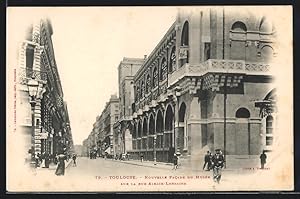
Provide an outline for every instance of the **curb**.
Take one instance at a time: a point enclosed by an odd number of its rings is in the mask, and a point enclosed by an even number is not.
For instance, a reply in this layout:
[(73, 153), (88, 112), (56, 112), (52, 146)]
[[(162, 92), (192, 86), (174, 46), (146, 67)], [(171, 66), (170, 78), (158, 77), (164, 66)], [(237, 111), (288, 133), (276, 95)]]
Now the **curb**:
[[(121, 161), (121, 163), (134, 165), (138, 166), (142, 166), (147, 167), (159, 169), (169, 170), (169, 168), (163, 168), (159, 166), (155, 165), (154, 166), (154, 162), (153, 165), (139, 164), (132, 162)], [(171, 166), (169, 165), (164, 165), (167, 166)]]

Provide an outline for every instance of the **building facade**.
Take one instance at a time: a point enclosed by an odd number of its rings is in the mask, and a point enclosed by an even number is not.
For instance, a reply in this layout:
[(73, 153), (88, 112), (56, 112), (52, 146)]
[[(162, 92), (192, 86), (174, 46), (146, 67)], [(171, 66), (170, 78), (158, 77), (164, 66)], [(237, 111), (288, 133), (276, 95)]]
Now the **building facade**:
[[(34, 154), (43, 153), (54, 154), (62, 152), (64, 148), (69, 152), (73, 152), (73, 141), (69, 117), (68, 113), (67, 104), (63, 99), (63, 92), (55, 58), (53, 45), (51, 37), (53, 33), (51, 22), (47, 19), (41, 19), (32, 24), (29, 28), (25, 39), (20, 46), (18, 59), (19, 65), (18, 67), (19, 79), (18, 89), (19, 99), (18, 109), (20, 110), (20, 132), (24, 135), (26, 142), (26, 153), (30, 148)], [(32, 110), (28, 87), (29, 81), (32, 79), (38, 81), (39, 85), (38, 93), (35, 100), (35, 105)], [(33, 111), (33, 114), (31, 118), (31, 111)]]
[(269, 19), (262, 15), (251, 12), (231, 9), (223, 8), (206, 8), (195, 11), (180, 10), (175, 21), (137, 72), (134, 78), (134, 97), (132, 121), (132, 150), (128, 151), (133, 158), (139, 158), (142, 153), (145, 160), (153, 160), (167, 162), (171, 162), (174, 153), (180, 153), (182, 164), (187, 164), (194, 168), (198, 168), (201, 164), (206, 151), (222, 150), (226, 158), (247, 157), (256, 156), (264, 150), (270, 151), (275, 142), (273, 132), (276, 110), (276, 96), (273, 81), (273, 77), (270, 71), (273, 65), (271, 61), (276, 57), (276, 31)]
[(119, 119), (119, 100), (117, 96), (115, 95), (111, 95), (109, 102), (107, 102), (105, 107), (100, 116), (97, 116), (95, 123), (93, 124), (93, 128), (87, 139), (87, 144), (90, 152), (92, 150), (97, 151), (98, 155), (103, 156), (104, 156), (105, 153), (112, 156), (114, 155), (116, 150), (117, 150), (118, 140), (114, 138), (113, 127), (114, 123)]
[(131, 137), (132, 124), (131, 126), (132, 118), (132, 104), (134, 101), (134, 76), (138, 70), (144, 62), (146, 58), (146, 56), (143, 58), (126, 58), (125, 56), (118, 66), (118, 74), (119, 96), (119, 117), (113, 127), (114, 131), (114, 137), (116, 145), (116, 150), (115, 148), (116, 153), (120, 154), (132, 149), (132, 141)]

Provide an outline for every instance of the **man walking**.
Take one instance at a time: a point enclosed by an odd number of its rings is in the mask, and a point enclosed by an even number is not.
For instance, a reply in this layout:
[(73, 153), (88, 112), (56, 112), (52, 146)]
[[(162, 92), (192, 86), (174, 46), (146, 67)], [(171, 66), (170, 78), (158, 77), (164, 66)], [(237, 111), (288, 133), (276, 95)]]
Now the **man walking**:
[(76, 154), (73, 154), (72, 158), (73, 160), (73, 166), (77, 167), (75, 166), (77, 166), (76, 163), (76, 158), (77, 158)]
[(224, 155), (223, 157), (221, 150), (219, 149), (214, 150), (216, 151), (215, 155), (213, 155), (212, 160), (213, 176), (214, 181), (218, 183), (220, 182), (221, 176), (222, 175), (221, 170), (223, 168), (225, 160), (224, 162)]
[(266, 162), (267, 157), (264, 150), (263, 150), (262, 154), (260, 156), (261, 165), (261, 169), (264, 169), (264, 166)]
[(210, 160), (211, 162), (210, 157), (210, 153), (208, 150), (207, 153), (204, 158), (204, 162), (203, 169), (204, 170), (207, 164), (207, 168), (206, 171), (209, 171), (210, 169)]

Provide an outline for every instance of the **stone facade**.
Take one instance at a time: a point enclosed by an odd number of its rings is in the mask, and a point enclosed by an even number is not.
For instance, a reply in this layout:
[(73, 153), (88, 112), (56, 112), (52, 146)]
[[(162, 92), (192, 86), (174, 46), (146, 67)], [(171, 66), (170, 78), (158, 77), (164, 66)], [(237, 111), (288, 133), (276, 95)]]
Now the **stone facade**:
[(117, 147), (115, 151), (119, 154), (124, 153), (129, 150), (132, 150), (132, 142), (131, 129), (132, 131), (131, 124), (133, 111), (132, 110), (132, 104), (134, 101), (134, 76), (143, 63), (144, 63), (145, 59), (139, 58), (127, 58), (125, 56), (118, 66), (118, 74), (119, 92), (119, 105), (120, 111), (119, 118), (114, 125), (114, 138), (118, 144), (116, 144)]
[[(270, 70), (272, 66), (272, 61), (276, 56), (276, 31), (271, 22), (265, 16), (261, 16), (249, 11), (242, 12), (238, 10), (204, 8), (196, 11), (189, 11), (183, 10), (179, 12), (176, 20), (134, 76), (135, 96), (133, 105), (132, 126), (132, 150), (128, 151), (133, 158), (139, 158), (142, 153), (145, 160), (154, 160), (168, 162), (172, 162), (173, 153), (180, 153), (182, 164), (188, 164), (193, 169), (199, 168), (207, 150), (211, 151), (220, 148), (228, 160), (230, 166), (230, 158), (243, 157), (250, 158), (259, 154), (264, 150), (272, 150), (272, 138), (266, 132), (271, 135), (275, 116), (270, 119), (266, 125), (266, 118), (261, 113), (265, 106), (256, 105), (257, 101), (265, 99), (274, 87)], [(274, 109), (267, 115), (275, 115)], [(268, 125), (268, 130), (263, 129)]]
[[(18, 58), (19, 64), (18, 68), (19, 78), (18, 90), (19, 92), (19, 106), (21, 115), (20, 116), (20, 129), (22, 133), (26, 135), (26, 153), (29, 148), (33, 148), (35, 154), (46, 152), (50, 154), (60, 153), (65, 147), (69, 152), (73, 151), (73, 142), (67, 106), (67, 103), (63, 101), (63, 93), (55, 59), (53, 46), (51, 37), (53, 33), (51, 22), (47, 19), (36, 20), (29, 28), (25, 39), (20, 45)], [(42, 92), (37, 95), (36, 103), (34, 107), (34, 134), (32, 134), (32, 124), (31, 109), (27, 83), (33, 76), (40, 84), (40, 91)]]
[(117, 96), (115, 95), (111, 95), (109, 102), (107, 102), (105, 107), (101, 114), (102, 115), (97, 116), (96, 121), (93, 125), (93, 128), (87, 139), (86, 143), (83, 144), (87, 146), (89, 151), (94, 150), (98, 151), (98, 155), (103, 155), (106, 153), (112, 155), (114, 155), (116, 150), (118, 150), (118, 145), (119, 143), (117, 139), (114, 135), (113, 127), (114, 123), (118, 120), (119, 114), (119, 100)]

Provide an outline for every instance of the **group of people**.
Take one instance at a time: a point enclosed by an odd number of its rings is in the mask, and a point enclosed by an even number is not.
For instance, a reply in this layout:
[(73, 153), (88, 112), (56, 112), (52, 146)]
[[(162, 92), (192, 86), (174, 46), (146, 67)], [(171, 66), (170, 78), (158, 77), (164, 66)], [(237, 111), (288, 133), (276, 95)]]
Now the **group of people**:
[(39, 153), (35, 154), (35, 158), (34, 156), (35, 162), (35, 167), (49, 168), (50, 163), (54, 161), (54, 159), (53, 161), (54, 157), (53, 155), (49, 155), (49, 154), (45, 152), (41, 154)]
[(216, 148), (214, 156), (210, 151), (207, 151), (207, 153), (204, 158), (204, 160), (203, 171), (206, 167), (207, 168), (206, 171), (214, 170), (213, 171), (213, 178), (215, 182), (219, 183), (221, 179), (221, 171), (222, 169), (225, 165), (225, 160), (224, 155), (223, 155), (221, 150)]
[[(55, 173), (57, 176), (61, 176), (65, 174), (65, 161), (68, 161), (69, 155), (68, 156), (65, 152), (63, 153), (62, 153), (56, 156), (56, 157), (58, 161), (57, 167)], [(73, 166), (77, 166), (76, 160), (78, 155), (74, 154), (72, 156), (72, 162)]]
[[(219, 183), (221, 178), (221, 172), (225, 165), (225, 160), (224, 155), (223, 155), (221, 150), (216, 148), (214, 156), (210, 151), (207, 151), (207, 153), (204, 158), (204, 160), (203, 171), (206, 167), (206, 171), (214, 170), (213, 171), (213, 178), (215, 182)], [(266, 164), (267, 154), (266, 156), (265, 152), (264, 150), (260, 156), (261, 169), (264, 169), (264, 165)]]

